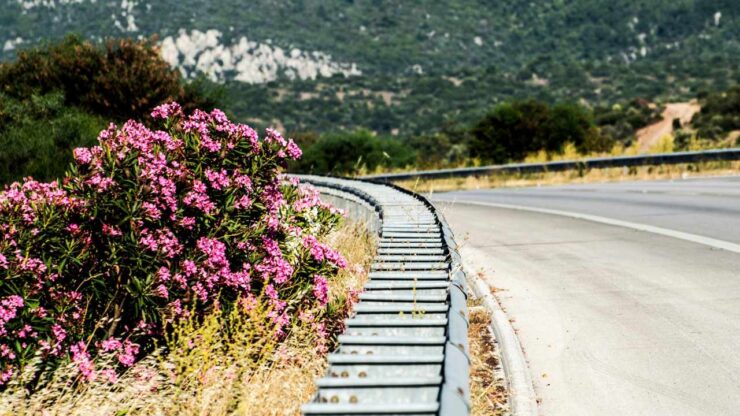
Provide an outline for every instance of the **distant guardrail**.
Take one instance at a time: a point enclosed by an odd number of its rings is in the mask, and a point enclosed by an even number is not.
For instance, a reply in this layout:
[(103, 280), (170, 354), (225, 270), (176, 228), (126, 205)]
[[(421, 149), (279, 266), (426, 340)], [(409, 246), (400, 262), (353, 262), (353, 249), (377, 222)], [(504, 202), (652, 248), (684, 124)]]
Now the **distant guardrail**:
[(629, 156), (594, 158), (578, 160), (555, 161), (542, 163), (522, 163), (465, 168), (444, 169), (371, 175), (364, 176), (361, 178), (384, 182), (418, 179), (429, 179), (460, 178), (474, 176), (488, 176), (500, 173), (535, 173), (622, 167), (691, 163), (714, 161), (733, 161), (740, 160), (740, 148), (722, 149)]

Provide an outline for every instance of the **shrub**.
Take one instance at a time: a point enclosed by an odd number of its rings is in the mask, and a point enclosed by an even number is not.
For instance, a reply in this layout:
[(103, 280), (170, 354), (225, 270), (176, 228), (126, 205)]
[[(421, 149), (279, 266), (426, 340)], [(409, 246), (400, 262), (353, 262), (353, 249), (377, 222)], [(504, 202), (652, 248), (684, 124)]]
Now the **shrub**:
[(221, 89), (203, 78), (186, 83), (181, 82), (180, 73), (171, 67), (160, 57), (154, 44), (149, 40), (112, 39), (101, 45), (68, 36), (63, 41), (20, 52), (16, 61), (8, 63), (0, 63), (0, 149), (0, 185), (29, 175), (44, 182), (61, 177), (71, 162), (71, 150), (75, 147), (92, 145), (96, 133), (106, 126), (105, 119), (112, 119), (117, 122), (133, 118), (150, 124), (151, 109), (167, 100), (178, 99), (188, 111), (197, 108), (213, 108), (220, 99)]
[(697, 131), (699, 137), (717, 140), (724, 138), (732, 131), (740, 130), (740, 85), (734, 85), (726, 91), (710, 94), (701, 100), (702, 107), (700, 112), (695, 115), (692, 120), (692, 125)]
[(83, 107), (88, 112), (117, 120), (135, 119), (141, 120), (148, 116), (152, 108), (169, 100), (179, 100), (187, 110), (212, 106), (216, 103), (210, 97), (216, 97), (216, 92), (203, 88), (202, 81), (188, 87), (182, 85), (179, 71), (170, 67), (160, 56), (153, 40), (109, 39), (101, 46), (73, 35), (69, 35), (63, 41), (20, 52), (15, 62), (0, 65), (0, 87), (2, 92), (12, 97), (22, 99), (37, 93), (44, 94), (55, 91), (62, 92), (67, 105)]
[(527, 153), (542, 149), (546, 142), (546, 136), (543, 127), (549, 119), (549, 108), (546, 104), (531, 100), (530, 101), (499, 104), (485, 117), (476, 124), (471, 131), (472, 136), (471, 151), (472, 155), (493, 163), (504, 163), (510, 160), (518, 161), (523, 159)]
[(303, 158), (292, 166), (294, 171), (321, 174), (346, 175), (354, 174), (363, 168), (372, 171), (379, 167), (402, 167), (412, 163), (414, 159), (413, 150), (399, 140), (385, 137), (379, 137), (366, 130), (359, 130), (351, 133), (331, 133), (323, 135), (319, 139), (306, 138), (313, 141), (312, 145), (307, 148)]
[[(114, 124), (99, 134), (99, 146), (74, 149), (75, 165), (61, 182), (42, 183), (30, 180), (10, 185), (0, 196), (0, 368), (2, 384), (36, 355), (52, 365), (67, 355), (77, 364), (82, 378), (91, 379), (129, 366), (165, 335), (167, 323), (186, 317), (193, 320), (213, 310), (251, 309), (260, 304), (268, 305), (266, 315), (280, 338), (282, 329), (307, 311), (320, 311), (326, 301), (326, 280), (346, 263), (338, 253), (317, 240), (338, 222), (338, 212), (320, 203), (315, 192), (279, 176), (286, 163), (302, 154), (295, 144), (269, 128), (262, 140), (251, 127), (231, 123), (219, 110), (184, 115), (179, 105), (173, 103), (157, 107), (151, 115), (161, 121), (163, 130), (153, 131), (131, 120), (118, 129)], [(93, 352), (115, 357), (115, 368), (97, 369), (90, 359)]]
[(0, 94), (0, 150), (0, 184), (9, 183), (27, 176), (46, 181), (62, 177), (72, 161), (71, 148), (94, 145), (96, 133), (106, 126), (102, 118), (88, 113), (78, 108), (65, 106), (63, 94), (59, 93), (50, 93), (43, 95), (34, 95), (24, 100), (19, 100)]
[(522, 161), (527, 154), (544, 150), (550, 152), (560, 152), (567, 143), (573, 143), (580, 153), (609, 150), (614, 142), (609, 136), (601, 136), (595, 125), (591, 111), (579, 104), (560, 103), (551, 107), (535, 100), (529, 100), (498, 105), (472, 128), (471, 154), (485, 161), (496, 163), (505, 163), (511, 161)]

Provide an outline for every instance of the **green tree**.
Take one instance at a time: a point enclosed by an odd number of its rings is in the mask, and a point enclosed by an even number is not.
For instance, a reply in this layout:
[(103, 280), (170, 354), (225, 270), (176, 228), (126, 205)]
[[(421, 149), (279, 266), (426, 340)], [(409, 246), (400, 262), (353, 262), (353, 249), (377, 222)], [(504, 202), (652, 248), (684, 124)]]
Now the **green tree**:
[(559, 152), (566, 143), (573, 143), (580, 152), (604, 151), (612, 148), (613, 140), (608, 136), (601, 135), (595, 124), (592, 112), (585, 107), (574, 103), (559, 103), (550, 108), (546, 103), (530, 100), (499, 104), (487, 115), (480, 120), (471, 130), (470, 153), (484, 161), (492, 163), (503, 163), (523, 160), (528, 153), (540, 151)]
[(305, 148), (303, 156), (291, 169), (295, 172), (340, 175), (349, 175), (357, 173), (362, 167), (372, 171), (379, 167), (401, 167), (413, 163), (414, 157), (413, 151), (405, 144), (397, 139), (386, 137), (379, 137), (367, 130), (359, 130), (349, 133), (330, 133), (323, 135), (311, 145)]
[(72, 160), (72, 148), (93, 145), (99, 131), (105, 127), (105, 122), (101, 117), (90, 114), (75, 107), (65, 106), (62, 93), (50, 93), (45, 95), (33, 95), (27, 100), (17, 100), (0, 94), (0, 160), (0, 184), (19, 180), (27, 176), (46, 181), (62, 176)]
[(608, 138), (600, 136), (599, 132), (594, 123), (593, 116), (591, 112), (583, 106), (572, 103), (559, 103), (552, 107), (547, 121), (543, 126), (547, 138), (544, 148), (549, 151), (559, 151), (567, 143), (573, 143), (580, 153), (609, 150), (613, 144)]
[(136, 41), (128, 39), (110, 40), (101, 45), (82, 40), (75, 36), (68, 36), (63, 41), (20, 52), (16, 61), (0, 65), (0, 174), (0, 184), (18, 180), (26, 176), (32, 176), (39, 180), (50, 180), (61, 176), (71, 160), (71, 150), (76, 147), (91, 145), (109, 120), (120, 122), (130, 119), (147, 121), (152, 108), (166, 101), (175, 99), (181, 102), (187, 111), (198, 107), (209, 111), (216, 105), (223, 92), (221, 88), (202, 78), (186, 84), (181, 81), (179, 72), (163, 61), (151, 40)]
[(487, 162), (500, 163), (522, 160), (529, 152), (550, 146), (548, 137), (545, 133), (544, 128), (549, 119), (549, 109), (546, 104), (533, 100), (499, 104), (472, 128), (471, 133), (472, 137), (471, 150), (472, 155), (478, 157)]
[(204, 80), (188, 85), (181, 82), (179, 71), (170, 67), (160, 56), (153, 40), (109, 39), (102, 45), (82, 40), (79, 36), (70, 35), (58, 43), (45, 45), (19, 53), (16, 62), (0, 65), (0, 91), (11, 97), (23, 99), (33, 94), (44, 94), (57, 91), (63, 92), (65, 104), (80, 107), (91, 113), (115, 120), (146, 119), (152, 108), (164, 102), (175, 100), (181, 102), (186, 111), (199, 107), (208, 110), (214, 105), (219, 93), (217, 89), (207, 86)]

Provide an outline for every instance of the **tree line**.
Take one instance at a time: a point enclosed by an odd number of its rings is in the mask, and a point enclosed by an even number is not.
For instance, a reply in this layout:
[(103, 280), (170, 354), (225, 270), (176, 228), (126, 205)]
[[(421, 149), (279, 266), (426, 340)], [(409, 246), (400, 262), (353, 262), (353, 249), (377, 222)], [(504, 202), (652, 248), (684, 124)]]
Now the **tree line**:
[[(134, 119), (148, 123), (151, 108), (172, 99), (182, 103), (185, 109), (221, 107), (230, 115), (238, 113), (222, 87), (202, 79), (186, 81), (160, 57), (154, 40), (112, 39), (95, 44), (73, 35), (59, 42), (45, 44), (19, 53), (15, 61), (0, 65), (0, 185), (29, 176), (44, 180), (60, 177), (71, 161), (71, 148), (93, 145), (97, 135), (108, 123)], [(304, 150), (303, 158), (291, 164), (291, 171), (321, 174), (349, 175), (380, 170), (441, 168), (467, 165), (517, 162), (536, 152), (558, 153), (570, 145), (583, 154), (607, 152), (616, 145), (630, 146), (638, 129), (660, 120), (663, 107), (638, 98), (609, 105), (591, 107), (580, 102), (562, 101), (551, 103), (537, 97), (496, 103), (488, 109), (477, 109), (478, 117), (458, 119), (437, 116), (436, 127), (430, 133), (393, 134), (394, 117), (391, 111), (384, 119), (387, 125), (380, 129), (342, 127), (343, 123), (332, 124), (329, 113), (326, 128), (320, 131), (302, 130), (287, 132)], [(740, 130), (740, 88), (736, 85), (724, 90), (699, 96), (702, 109), (689, 126), (682, 126), (676, 135), (679, 149), (694, 135), (716, 143), (730, 144), (725, 139), (732, 131)], [(253, 96), (250, 101), (260, 104), (260, 96)]]

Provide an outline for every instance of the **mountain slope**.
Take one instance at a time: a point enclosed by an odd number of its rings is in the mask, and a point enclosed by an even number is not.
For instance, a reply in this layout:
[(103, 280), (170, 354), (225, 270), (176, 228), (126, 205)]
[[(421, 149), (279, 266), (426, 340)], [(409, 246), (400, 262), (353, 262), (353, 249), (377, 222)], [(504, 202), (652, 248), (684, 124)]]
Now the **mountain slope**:
[(494, 2), (479, 0), (415, 1), (391, 0), (198, 1), (8, 0), (0, 12), (0, 59), (11, 60), (16, 50), (73, 31), (95, 40), (108, 36), (160, 36), (163, 56), (190, 77), (202, 72), (216, 82), (236, 82), (229, 86), (231, 111), (260, 123), (279, 123), (290, 129), (331, 129), (364, 125), (381, 132), (417, 133), (434, 130), (446, 120), (464, 122), (477, 116), (498, 99), (529, 95), (544, 99), (584, 99), (593, 104), (638, 97), (682, 98), (737, 83), (740, 51), (740, 3), (732, 0), (705, 1), (627, 0), (616, 3), (607, 0)]

